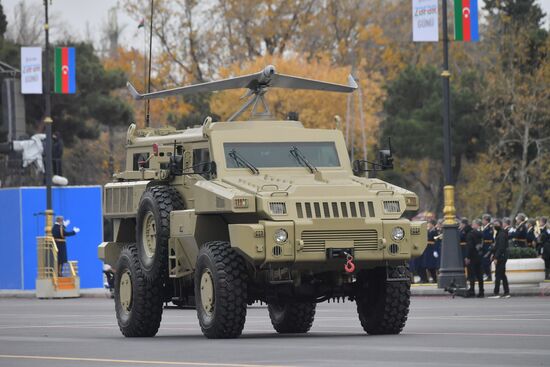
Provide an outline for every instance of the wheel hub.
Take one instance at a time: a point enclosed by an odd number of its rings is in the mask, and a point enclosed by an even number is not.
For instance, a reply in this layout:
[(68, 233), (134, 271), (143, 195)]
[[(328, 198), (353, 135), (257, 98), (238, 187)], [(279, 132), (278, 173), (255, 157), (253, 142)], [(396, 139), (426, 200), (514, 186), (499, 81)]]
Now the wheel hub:
[(148, 212), (145, 216), (143, 223), (142, 235), (143, 243), (144, 250), (147, 257), (150, 258), (154, 257), (156, 248), (156, 224), (154, 216), (152, 212)]
[(207, 268), (202, 275), (200, 285), (201, 304), (203, 309), (207, 315), (211, 316), (213, 312), (214, 308), (214, 293), (213, 278), (211, 272)]
[(129, 312), (131, 310), (132, 302), (132, 282), (131, 277), (129, 269), (122, 274), (119, 286), (119, 300), (122, 307), (125, 312)]

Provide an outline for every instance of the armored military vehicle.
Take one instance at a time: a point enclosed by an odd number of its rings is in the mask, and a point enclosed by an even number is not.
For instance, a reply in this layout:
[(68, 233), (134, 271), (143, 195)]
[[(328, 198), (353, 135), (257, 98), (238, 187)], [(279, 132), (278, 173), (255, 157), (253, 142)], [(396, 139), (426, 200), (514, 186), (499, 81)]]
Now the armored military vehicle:
[[(260, 73), (140, 95), (129, 83), (129, 90), (136, 99), (158, 98), (172, 95), (247, 87), (250, 99), (226, 122), (214, 122), (207, 117), (202, 126), (180, 130), (165, 128), (139, 130), (132, 124), (127, 132), (126, 168), (104, 187), (104, 215), (113, 222), (113, 238), (99, 246), (99, 257), (115, 269), (115, 307), (121, 333), (127, 337), (154, 336), (160, 325), (164, 301), (183, 305), (194, 301), (202, 333), (209, 338), (234, 338), (242, 334), (248, 305), (260, 301), (266, 303), (273, 327), (278, 333), (306, 333), (312, 327), (317, 303), (338, 299), (356, 301), (360, 324), (368, 334), (398, 334), (405, 325), (409, 309), (410, 279), (407, 262), (423, 253), (427, 239), (425, 222), (410, 222), (403, 214), (418, 209), (418, 198), (414, 193), (363, 174), (370, 167), (387, 168), (392, 166), (391, 151), (381, 151), (379, 162), (350, 161), (343, 135), (339, 130), (306, 128), (298, 121), (276, 121), (270, 118), (264, 95), (269, 88), (289, 88), (351, 93), (357, 87), (351, 76), (346, 86), (279, 74), (270, 65)], [(236, 121), (249, 106), (252, 110), (248, 121)]]

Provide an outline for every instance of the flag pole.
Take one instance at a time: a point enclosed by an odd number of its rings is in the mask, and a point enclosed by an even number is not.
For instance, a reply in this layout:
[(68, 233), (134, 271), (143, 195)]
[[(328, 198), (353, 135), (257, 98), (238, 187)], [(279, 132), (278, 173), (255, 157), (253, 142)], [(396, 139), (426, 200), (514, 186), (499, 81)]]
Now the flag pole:
[(441, 74), (443, 85), (443, 126), (444, 148), (443, 156), (444, 170), (444, 209), (443, 240), (441, 258), (440, 274), (438, 278), (438, 287), (454, 292), (458, 288), (462, 288), (466, 286), (466, 281), (464, 273), (464, 266), (461, 253), (458, 226), (456, 219), (454, 180), (453, 181), (451, 161), (452, 149), (450, 110), (450, 83), (448, 39), (447, 10), (447, 0), (442, 0), (443, 26), (443, 70)]
[(44, 26), (45, 34), (45, 74), (45, 113), (44, 122), (46, 133), (46, 142), (45, 146), (46, 152), (45, 172), (46, 194), (46, 208), (45, 215), (46, 225), (45, 232), (46, 236), (51, 236), (51, 229), (53, 225), (52, 194), (52, 127), (53, 121), (51, 117), (51, 106), (50, 63), (49, 30), (48, 4), (48, 0), (44, 0), (45, 14), (45, 22)]

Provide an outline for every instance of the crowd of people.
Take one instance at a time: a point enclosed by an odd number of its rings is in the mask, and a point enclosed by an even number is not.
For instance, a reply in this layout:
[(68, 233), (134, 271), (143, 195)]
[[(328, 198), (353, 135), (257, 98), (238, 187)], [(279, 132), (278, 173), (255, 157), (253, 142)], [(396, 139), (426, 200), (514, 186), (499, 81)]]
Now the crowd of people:
[[(484, 297), (484, 281), (492, 281), (491, 263), (495, 263), (495, 285), (493, 297), (500, 297), (500, 284), (502, 284), (504, 293), (502, 297), (509, 297), (509, 289), (506, 274), (506, 265), (509, 255), (509, 249), (513, 247), (526, 248), (533, 248), (539, 257), (545, 260), (546, 279), (550, 279), (550, 224), (547, 217), (529, 218), (521, 212), (515, 218), (515, 223), (509, 218), (496, 219), (487, 214), (471, 221), (467, 218), (463, 218), (459, 221), (460, 243), (464, 264), (470, 285), (468, 296), (475, 296), (475, 282), (479, 283), (477, 297)], [(428, 237), (427, 246), (423, 254), (411, 262), (411, 269), (418, 278), (420, 283), (436, 283), (440, 260), (442, 240), (442, 231), (443, 219), (437, 220), (428, 220)]]

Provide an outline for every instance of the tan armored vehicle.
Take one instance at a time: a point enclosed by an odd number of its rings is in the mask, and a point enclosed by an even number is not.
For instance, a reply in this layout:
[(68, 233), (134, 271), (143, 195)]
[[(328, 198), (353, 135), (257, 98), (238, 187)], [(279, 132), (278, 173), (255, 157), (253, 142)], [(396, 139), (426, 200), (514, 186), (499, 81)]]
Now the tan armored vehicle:
[[(312, 89), (336, 92), (351, 92), (357, 87), (351, 77), (347, 85), (338, 85), (279, 74), (270, 66), (261, 72), (241, 77), (141, 95), (129, 84), (130, 91), (137, 100), (179, 94), (248, 87), (250, 99), (228, 122), (213, 122), (207, 117), (201, 127), (178, 130), (165, 128), (137, 130), (131, 124), (127, 136), (126, 168), (104, 187), (104, 215), (113, 221), (113, 239), (99, 245), (99, 257), (115, 269), (115, 301), (118, 323), (124, 336), (155, 336), (160, 325), (164, 301), (182, 304), (195, 303), (200, 326), (207, 338), (232, 338), (240, 335), (244, 328), (247, 306), (259, 301), (267, 303), (273, 328), (280, 333), (305, 333), (311, 328), (317, 303), (342, 298), (356, 301), (360, 323), (368, 334), (398, 334), (404, 327), (409, 308), (410, 286), (408, 260), (423, 253), (427, 240), (425, 223), (403, 219), (404, 212), (418, 210), (418, 198), (414, 193), (374, 178), (362, 177), (369, 163), (362, 161), (350, 162), (343, 135), (339, 130), (307, 129), (298, 121), (271, 121), (263, 96), (269, 87)], [(381, 160), (373, 166), (384, 168), (391, 166), (391, 152), (381, 151)], [(248, 106), (252, 106), (251, 121), (235, 121)]]

